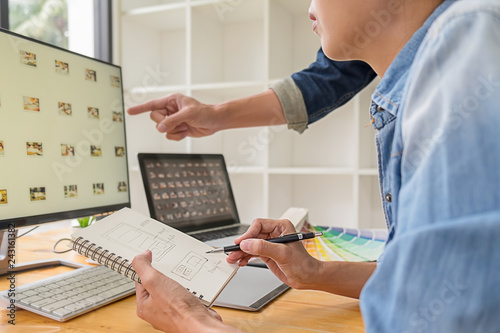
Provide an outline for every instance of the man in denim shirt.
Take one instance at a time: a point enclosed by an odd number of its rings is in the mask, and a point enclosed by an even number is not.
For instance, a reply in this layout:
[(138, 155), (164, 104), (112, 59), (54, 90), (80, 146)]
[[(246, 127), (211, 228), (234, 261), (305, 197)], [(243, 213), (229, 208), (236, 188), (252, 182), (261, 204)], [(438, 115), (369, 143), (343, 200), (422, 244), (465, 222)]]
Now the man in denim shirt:
[[(386, 218), (390, 232), (384, 255), (371, 271), (368, 263), (318, 263), (308, 257), (300, 244), (274, 244), (252, 238), (267, 233), (270, 238), (294, 229), (286, 221), (256, 220), (247, 233), (236, 241), (246, 253), (232, 253), (227, 260), (246, 264), (251, 254), (261, 256), (277, 276), (292, 286), (355, 295), (363, 285), (360, 303), (367, 332), (497, 332), (500, 326), (498, 311), (500, 307), (499, 275), (500, 245), (500, 141), (497, 133), (500, 123), (500, 3), (492, 0), (447, 0), (440, 3), (408, 40), (384, 72), (383, 78), (372, 97), (370, 113), (377, 136), (380, 184)], [(273, 87), (289, 125), (300, 131), (351, 96), (373, 78), (373, 73), (365, 69), (356, 72), (356, 78), (346, 85), (351, 87), (334, 96), (331, 103), (310, 107), (312, 94), (320, 89), (323, 95), (332, 89), (329, 81), (312, 68), (310, 73), (299, 73)], [(165, 306), (194, 305), (188, 295), (153, 270), (145, 254), (135, 260), (134, 269), (148, 277), (138, 302), (138, 310), (147, 310), (148, 287), (160, 280), (180, 297)], [(229, 329), (214, 322), (215, 315), (199, 310), (194, 318), (204, 318), (222, 330)], [(161, 114), (152, 117), (160, 123), (166, 123), (165, 116), (174, 112), (171, 105), (160, 120)], [(301, 96), (305, 103), (293, 112), (287, 111)], [(325, 6), (340, 5), (334, 0), (312, 0)], [(191, 124), (184, 124), (177, 133), (189, 134)], [(173, 130), (180, 125), (172, 121), (166, 126)], [(349, 63), (345, 70), (364, 65)], [(197, 319), (193, 319), (186, 327), (194, 327)], [(146, 321), (155, 322), (145, 315)]]

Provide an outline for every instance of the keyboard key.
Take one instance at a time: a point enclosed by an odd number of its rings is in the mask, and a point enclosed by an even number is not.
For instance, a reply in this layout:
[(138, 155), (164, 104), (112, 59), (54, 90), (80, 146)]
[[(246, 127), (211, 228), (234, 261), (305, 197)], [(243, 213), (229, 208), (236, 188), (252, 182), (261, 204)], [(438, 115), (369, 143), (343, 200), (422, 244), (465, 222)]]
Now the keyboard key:
[(59, 308), (61, 309), (57, 309), (53, 311), (54, 314), (58, 316), (64, 316), (69, 314), (73, 312), (73, 311), (70, 310), (65, 308)]
[[(79, 304), (70, 304), (66, 306), (62, 309), (70, 310), (70, 312), (77, 311), (84, 308), (86, 306)], [(58, 309), (53, 312), (60, 310)]]
[(43, 298), (37, 295), (35, 296), (33, 296), (25, 298), (20, 300), (20, 302), (26, 304), (30, 304), (37, 301), (42, 300)]
[(56, 294), (51, 297), (58, 300), (62, 300), (67, 298), (69, 298), (64, 295)]
[(93, 303), (97, 303), (103, 301), (104, 299), (103, 297), (99, 296), (93, 296), (91, 297), (86, 299), (86, 301)]
[(31, 303), (31, 306), (38, 309), (50, 304), (58, 302), (58, 300), (53, 298), (47, 298)]
[(49, 312), (51, 312), (55, 310), (66, 306), (73, 303), (71, 300), (62, 300), (48, 305), (44, 307), (42, 307), (42, 310)]
[(31, 296), (37, 295), (37, 293), (35, 291), (31, 290), (27, 290), (21, 295)]

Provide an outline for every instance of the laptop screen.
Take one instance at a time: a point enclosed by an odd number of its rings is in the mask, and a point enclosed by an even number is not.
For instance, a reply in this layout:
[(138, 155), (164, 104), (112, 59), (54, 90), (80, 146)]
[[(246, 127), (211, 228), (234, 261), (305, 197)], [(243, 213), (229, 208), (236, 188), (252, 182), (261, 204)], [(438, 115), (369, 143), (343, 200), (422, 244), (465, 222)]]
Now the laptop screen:
[(216, 227), (240, 223), (223, 155), (213, 154), (152, 154), (140, 153), (138, 157), (151, 217), (166, 224), (184, 232), (196, 231)]

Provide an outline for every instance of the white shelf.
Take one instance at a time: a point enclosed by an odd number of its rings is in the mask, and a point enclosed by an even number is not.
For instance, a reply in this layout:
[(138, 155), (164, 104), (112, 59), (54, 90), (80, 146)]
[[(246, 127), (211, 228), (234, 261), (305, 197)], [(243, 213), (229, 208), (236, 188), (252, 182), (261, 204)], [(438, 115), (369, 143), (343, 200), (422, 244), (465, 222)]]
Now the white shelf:
[(160, 11), (164, 10), (164, 6), (165, 7), (180, 5), (185, 6), (187, 1), (181, 0), (143, 0), (139, 1), (135, 0), (120, 0), (121, 8), (118, 10), (122, 12), (122, 15), (132, 12), (150, 11), (151, 12)]
[[(308, 12), (309, 2), (301, 0), (241, 0), (235, 1), (201, 0), (120, 0), (117, 14), (121, 19), (121, 27), (116, 36), (120, 41), (119, 59), (123, 68), (127, 107), (176, 92), (184, 93), (209, 105), (262, 92), (280, 79), (306, 67), (314, 60), (320, 44), (318, 38), (312, 31)], [(369, 125), (368, 107), (375, 82), (351, 102), (314, 124), (302, 135), (281, 126), (227, 130), (205, 138), (189, 138), (179, 142), (167, 141), (163, 135), (156, 132), (154, 124), (147, 114), (133, 117), (126, 116), (128, 139), (128, 154), (131, 167), (131, 187), (134, 191), (132, 206), (148, 214), (136, 157), (138, 152), (199, 153), (224, 153), (242, 223), (250, 223), (255, 217), (278, 217), (290, 206), (309, 207), (311, 223), (352, 227), (385, 227), (378, 187), (377, 160), (374, 139), (375, 132)]]
[(228, 164), (227, 166), (229, 175), (230, 174), (240, 175), (249, 174), (262, 174), (267, 170), (263, 167), (259, 167), (241, 166)]
[(167, 86), (155, 86), (133, 87), (125, 91), (128, 93), (137, 95), (140, 94), (164, 94), (183, 91), (187, 91), (189, 86), (185, 85), (171, 85)]
[(364, 176), (377, 176), (378, 178), (378, 170), (376, 169), (359, 169), (358, 172), (359, 175)]
[(269, 174), (296, 175), (353, 175), (355, 170), (348, 168), (323, 168), (317, 167), (315, 168), (311, 167), (307, 168), (307, 167), (303, 168), (299, 167), (290, 167), (286, 168), (269, 168), (268, 171)]
[(138, 17), (143, 16), (147, 18), (159, 14), (166, 15), (170, 12), (180, 9), (184, 9), (187, 8), (187, 4), (182, 2), (175, 2), (171, 3), (160, 5), (137, 8), (131, 9), (123, 13), (124, 16), (134, 16)]

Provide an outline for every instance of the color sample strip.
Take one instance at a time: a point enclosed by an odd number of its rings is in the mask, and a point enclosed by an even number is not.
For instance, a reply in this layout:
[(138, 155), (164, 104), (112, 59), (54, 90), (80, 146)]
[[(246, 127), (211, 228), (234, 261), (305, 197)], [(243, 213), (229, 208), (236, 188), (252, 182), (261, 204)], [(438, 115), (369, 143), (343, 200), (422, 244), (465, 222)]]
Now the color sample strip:
[(387, 236), (387, 231), (375, 229), (354, 229), (334, 227), (314, 226), (306, 224), (303, 229), (304, 232), (323, 232), (323, 236), (304, 242), (307, 251), (314, 257), (323, 261), (374, 261), (382, 254)]

